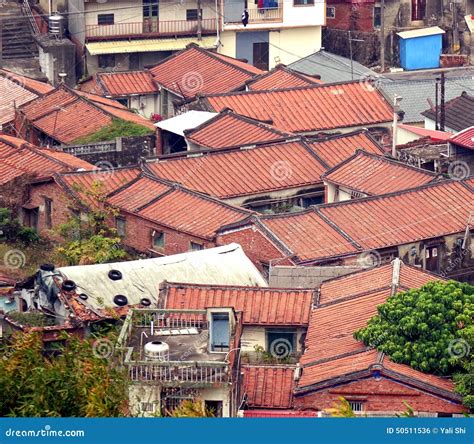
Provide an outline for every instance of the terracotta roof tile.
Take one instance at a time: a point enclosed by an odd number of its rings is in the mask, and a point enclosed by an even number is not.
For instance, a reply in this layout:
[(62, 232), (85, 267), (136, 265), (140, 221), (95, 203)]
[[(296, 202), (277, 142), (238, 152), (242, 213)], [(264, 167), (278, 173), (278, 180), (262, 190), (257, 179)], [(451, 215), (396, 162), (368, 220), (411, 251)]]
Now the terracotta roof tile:
[(19, 85), (23, 86), (26, 89), (39, 95), (45, 94), (53, 90), (54, 88), (53, 86), (47, 83), (24, 76), (18, 74), (8, 70), (4, 69), (0, 69), (0, 77), (7, 77)]
[(194, 97), (198, 92), (206, 94), (228, 92), (242, 85), (245, 81), (262, 72), (256, 68), (243, 62), (210, 52), (195, 46), (191, 46), (178, 52), (164, 60), (149, 70), (157, 82), (181, 97), (190, 98)]
[(384, 156), (370, 154), (359, 149), (356, 154), (327, 172), (323, 176), (323, 180), (343, 187), (369, 195), (375, 195), (393, 192), (416, 187), (433, 181), (437, 176), (436, 174), (407, 164), (390, 159)]
[(223, 225), (234, 223), (246, 218), (253, 213), (243, 209), (225, 204), (215, 199), (193, 192), (182, 189), (175, 189), (168, 193), (163, 195), (138, 211), (136, 214), (162, 225), (206, 239), (213, 239), (218, 229)]
[(314, 295), (314, 289), (293, 289), (238, 286), (226, 286), (168, 283), (164, 289), (163, 308), (172, 309), (204, 309), (208, 307), (232, 307), (237, 311), (243, 311), (243, 324), (252, 325), (300, 326), (308, 325), (310, 312)]
[(195, 189), (220, 198), (228, 198), (255, 194), (275, 190), (293, 188), (317, 183), (321, 183), (320, 177), (325, 170), (324, 166), (313, 156), (308, 148), (299, 142), (288, 142), (261, 146), (249, 149), (236, 150), (224, 152), (218, 151), (211, 152), (197, 157), (192, 155), (188, 157), (171, 159), (164, 159), (147, 163), (146, 168), (153, 174), (159, 177), (179, 182), (188, 188)]
[(113, 118), (119, 118), (123, 120), (130, 121), (148, 128), (153, 131), (155, 130), (153, 123), (132, 112), (113, 100), (78, 91), (73, 91), (63, 86), (20, 107), (20, 112), (24, 115), (25, 119), (49, 136), (65, 144), (70, 144), (80, 138), (94, 133), (103, 127), (112, 123)]
[(247, 404), (252, 408), (292, 408), (293, 398), (292, 392), (294, 384), (293, 379), (294, 371), (294, 367), (284, 366), (248, 366), (246, 365), (241, 367), (243, 375), (243, 391), (247, 396)]
[(363, 371), (367, 371), (370, 367), (376, 363), (378, 353), (374, 350), (370, 350), (351, 355), (335, 358), (331, 360), (306, 367), (303, 370), (302, 375), (298, 383), (298, 387), (303, 387), (308, 386), (350, 374)]
[(359, 250), (338, 231), (329, 224), (319, 215), (312, 210), (310, 210), (289, 215), (275, 216), (264, 216), (259, 219), (263, 226), (270, 230), (280, 241), (302, 261), (310, 260), (316, 258), (322, 259), (328, 257), (356, 254)]
[(135, 179), (141, 172), (136, 168), (115, 168), (115, 169), (102, 172), (99, 170), (80, 172), (69, 174), (61, 174), (56, 176), (57, 182), (71, 193), (75, 197), (81, 200), (86, 204), (94, 204), (94, 201), (88, 194), (94, 184), (101, 184), (98, 191), (102, 194), (107, 195)]
[(308, 141), (307, 144), (320, 159), (330, 168), (335, 166), (352, 156), (356, 151), (358, 149), (362, 149), (367, 152), (375, 154), (382, 154), (384, 153), (382, 149), (370, 136), (367, 132), (363, 131), (349, 134), (335, 136), (320, 140)]
[(230, 108), (235, 112), (256, 119), (269, 122), (279, 129), (284, 131), (304, 133), (388, 122), (393, 119), (392, 107), (377, 89), (368, 88), (362, 83), (341, 83), (265, 91), (255, 91), (208, 95), (198, 99), (196, 106), (209, 111), (220, 111), (226, 108)]
[(247, 88), (253, 91), (272, 90), (276, 89), (298, 87), (318, 84), (322, 84), (322, 81), (310, 76), (302, 74), (280, 65), (268, 72), (256, 77), (250, 81), (246, 82)]
[(449, 139), (449, 142), (460, 146), (469, 149), (474, 150), (474, 126), (465, 129), (456, 134)]
[(401, 192), (388, 194), (376, 197), (360, 199), (334, 204), (319, 206), (319, 212), (330, 220), (360, 245), (367, 249), (374, 249), (407, 243), (415, 241), (464, 231), (469, 213), (473, 210), (474, 201), (472, 192), (459, 182), (455, 181), (444, 181)]
[(291, 137), (291, 133), (282, 132), (271, 126), (255, 120), (236, 114), (229, 110), (224, 111), (194, 129), (185, 131), (184, 133), (187, 140), (196, 144), (202, 147), (215, 149), (256, 144), (275, 141)]
[(157, 85), (154, 83), (153, 78), (149, 71), (131, 71), (127, 72), (96, 73), (96, 80), (97, 84), (101, 89), (106, 97), (122, 97), (137, 94), (154, 94), (159, 91)]
[(4, 184), (17, 177), (28, 175), (37, 178), (44, 178), (49, 177), (58, 172), (64, 172), (86, 167), (91, 168), (92, 165), (69, 154), (64, 153), (48, 149), (41, 149), (32, 145), (21, 139), (11, 136), (0, 134), (0, 184)]
[[(320, 292), (318, 305), (327, 304), (343, 299), (353, 297), (357, 295), (391, 287), (393, 268), (392, 264), (384, 265), (353, 273), (323, 282), (320, 287)], [(444, 280), (441, 276), (436, 275), (416, 267), (411, 266), (401, 262), (400, 267), (399, 289), (418, 288), (429, 282), (437, 280)]]

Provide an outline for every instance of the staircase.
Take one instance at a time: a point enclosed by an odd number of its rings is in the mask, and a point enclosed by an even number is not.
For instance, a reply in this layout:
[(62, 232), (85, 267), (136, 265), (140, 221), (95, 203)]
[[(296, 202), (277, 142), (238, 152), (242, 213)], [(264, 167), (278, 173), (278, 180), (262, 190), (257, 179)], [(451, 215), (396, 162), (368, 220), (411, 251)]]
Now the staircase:
[(38, 50), (34, 39), (33, 39), (31, 26), (28, 17), (24, 16), (20, 7), (17, 3), (11, 2), (7, 2), (0, 10), (0, 17), (2, 20), (2, 27), (1, 31), (2, 35), (1, 44), (2, 42), (2, 60), (7, 61), (31, 59), (38, 57)]

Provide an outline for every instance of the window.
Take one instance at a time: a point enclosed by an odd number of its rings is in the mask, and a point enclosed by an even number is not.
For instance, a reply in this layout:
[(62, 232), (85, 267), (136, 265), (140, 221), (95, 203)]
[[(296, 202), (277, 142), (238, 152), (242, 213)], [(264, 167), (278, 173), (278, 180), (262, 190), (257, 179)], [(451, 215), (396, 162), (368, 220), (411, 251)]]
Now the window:
[(53, 204), (52, 200), (48, 198), (44, 198), (45, 212), (45, 224), (47, 228), (52, 228), (52, 204)]
[(151, 402), (141, 402), (141, 407), (140, 405), (141, 411), (141, 412), (148, 413), (154, 413), (156, 404)]
[(113, 13), (111, 14), (98, 14), (97, 18), (98, 20), (98, 25), (113, 25), (114, 23), (114, 15)]
[(220, 352), (224, 352), (229, 350), (230, 334), (229, 317), (229, 313), (211, 313), (211, 329), (210, 333), (211, 337), (211, 351)]
[(154, 231), (152, 233), (152, 240), (153, 248), (157, 248), (160, 249), (164, 248), (165, 241), (164, 236), (164, 232)]
[(258, 68), (262, 70), (268, 70), (269, 66), (269, 42), (254, 42), (253, 45), (253, 65)]
[(424, 20), (426, 15), (426, 0), (412, 0), (411, 5), (412, 6), (411, 11), (411, 20), (413, 21), (417, 21)]
[(99, 55), (98, 58), (98, 62), (99, 68), (111, 68), (116, 66), (115, 59), (115, 55), (113, 54), (107, 54), (103, 55)]
[[(186, 12), (186, 20), (189, 21), (197, 21), (198, 19), (198, 10), (196, 9), (187, 9)], [(202, 8), (201, 10), (201, 18), (202, 16)]]
[(361, 401), (349, 401), (350, 408), (351, 408), (354, 413), (359, 413), (364, 411), (364, 403)]
[(380, 28), (381, 24), (381, 8), (380, 6), (376, 6), (374, 7), (373, 18), (373, 26), (376, 28)]
[(280, 359), (284, 359), (288, 357), (293, 354), (296, 350), (295, 344), (296, 342), (296, 329), (266, 329), (267, 341), (267, 352), (273, 356)]
[(205, 401), (205, 407), (206, 411), (210, 411), (214, 417), (222, 417), (222, 409), (223, 403), (222, 401), (206, 400)]
[(143, 14), (144, 18), (158, 17), (158, 10), (159, 0), (143, 0)]
[(303, 6), (314, 5), (314, 0), (294, 0), (294, 6)]
[(326, 14), (327, 18), (334, 19), (336, 14), (335, 7), (327, 7), (326, 10)]
[(190, 251), (199, 251), (204, 249), (204, 246), (201, 244), (193, 242), (190, 242)]
[(125, 237), (126, 233), (126, 222), (125, 218), (119, 217), (117, 217), (116, 220), (116, 227), (118, 236), (123, 237)]

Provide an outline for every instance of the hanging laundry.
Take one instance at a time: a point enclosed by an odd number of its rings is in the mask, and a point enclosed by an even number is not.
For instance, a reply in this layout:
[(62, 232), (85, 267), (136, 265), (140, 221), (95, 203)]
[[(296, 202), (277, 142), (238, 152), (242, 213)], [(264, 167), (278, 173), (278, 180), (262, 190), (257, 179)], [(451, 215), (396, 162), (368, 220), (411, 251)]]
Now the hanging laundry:
[(245, 28), (246, 27), (249, 21), (249, 13), (247, 8), (243, 11), (241, 19), (243, 24)]

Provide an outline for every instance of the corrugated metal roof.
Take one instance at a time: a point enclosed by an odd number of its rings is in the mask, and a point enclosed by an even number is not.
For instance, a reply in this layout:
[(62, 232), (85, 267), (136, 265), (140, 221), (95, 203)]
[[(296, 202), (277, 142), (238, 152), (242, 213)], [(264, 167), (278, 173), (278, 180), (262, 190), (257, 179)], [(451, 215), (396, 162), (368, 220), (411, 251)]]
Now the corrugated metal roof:
[(216, 38), (207, 36), (200, 41), (196, 38), (183, 38), (161, 39), (151, 39), (129, 40), (114, 41), (112, 40), (107, 41), (86, 43), (86, 48), (91, 55), (115, 54), (128, 53), (155, 52), (158, 51), (175, 51), (185, 49), (189, 44), (194, 43), (208, 49), (216, 47)]
[(253, 148), (222, 152), (217, 150), (198, 156), (164, 159), (148, 162), (145, 167), (155, 176), (181, 183), (185, 187), (196, 190), (221, 198), (228, 198), (256, 194), (276, 190), (292, 188), (314, 184), (322, 184), (320, 177), (326, 169), (303, 143), (297, 142), (288, 142), (260, 146)]
[(200, 146), (214, 149), (247, 145), (269, 142), (291, 137), (293, 135), (278, 130), (269, 125), (263, 123), (234, 113), (230, 110), (225, 110), (206, 122), (193, 129), (185, 132), (186, 139)]
[(254, 91), (209, 95), (198, 99), (197, 106), (209, 111), (221, 111), (226, 108), (230, 108), (235, 112), (252, 118), (270, 123), (280, 130), (292, 132), (304, 133), (335, 129), (340, 129), (393, 121), (393, 108), (378, 91), (371, 86), (357, 82), (294, 88), (269, 91)]
[[(423, 112), (436, 103), (435, 93), (436, 89), (436, 79), (411, 80), (402, 80), (386, 81), (380, 82), (377, 86), (390, 101), (396, 95), (404, 98), (400, 103), (399, 108), (404, 112), (403, 123), (419, 123), (424, 121)], [(448, 101), (460, 96), (463, 91), (474, 91), (474, 76), (457, 77), (455, 78), (447, 77), (445, 81), (445, 99)]]
[(155, 81), (180, 97), (192, 98), (198, 93), (207, 94), (228, 92), (240, 87), (256, 74), (256, 68), (252, 66), (228, 57), (221, 57), (212, 52), (204, 50), (195, 46), (191, 46), (169, 57), (150, 69)]
[(163, 130), (168, 131), (181, 136), (184, 136), (184, 131), (192, 129), (200, 125), (216, 116), (218, 114), (204, 111), (198, 111), (192, 110), (185, 113), (177, 115), (159, 122), (154, 125)]
[(433, 181), (437, 176), (436, 174), (407, 164), (390, 159), (384, 156), (370, 154), (362, 150), (358, 150), (355, 155), (328, 171), (323, 176), (323, 180), (368, 195), (378, 195), (402, 190), (416, 187)]
[[(224, 246), (198, 251), (157, 258), (115, 263), (65, 267), (55, 269), (61, 278), (73, 280), (77, 286), (76, 294), (84, 293), (88, 295), (88, 300), (82, 302), (83, 306), (88, 307), (99, 312), (108, 308), (117, 308), (112, 299), (118, 294), (126, 296), (130, 305), (138, 305), (142, 298), (148, 298), (156, 305), (158, 285), (164, 281), (194, 282), (201, 284), (246, 285), (267, 287), (266, 282), (253, 264), (247, 257), (240, 246), (234, 243)], [(119, 270), (122, 274), (122, 279), (113, 281), (107, 277), (110, 270)]]
[(159, 303), (160, 307), (168, 309), (204, 309), (210, 307), (232, 307), (237, 311), (243, 311), (243, 325), (308, 326), (310, 312), (314, 295), (314, 289), (302, 289), (258, 288), (242, 286), (231, 286), (203, 285), (172, 283), (167, 283), (166, 287), (163, 287)]
[(289, 65), (288, 68), (309, 75), (320, 75), (323, 82), (327, 83), (356, 80), (376, 79), (380, 77), (377, 73), (362, 65), (356, 61), (353, 61), (351, 70), (351, 60), (347, 58), (321, 50), (320, 51), (296, 61)]
[(420, 37), (432, 36), (433, 35), (444, 34), (445, 32), (444, 30), (437, 26), (433, 26), (435, 27), (430, 27), (426, 28), (410, 30), (408, 31), (398, 32), (397, 34), (400, 38), (405, 39), (415, 38)]

